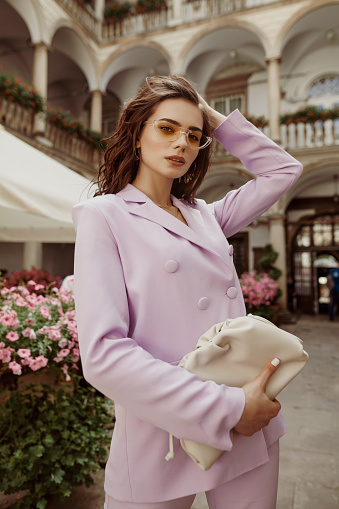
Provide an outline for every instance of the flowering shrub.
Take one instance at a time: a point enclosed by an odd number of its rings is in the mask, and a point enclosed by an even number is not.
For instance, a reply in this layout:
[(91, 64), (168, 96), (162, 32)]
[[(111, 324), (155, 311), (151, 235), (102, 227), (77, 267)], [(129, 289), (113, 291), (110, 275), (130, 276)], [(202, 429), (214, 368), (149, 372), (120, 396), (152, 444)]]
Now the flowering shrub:
[(296, 124), (300, 122), (305, 123), (312, 123), (316, 121), (322, 121), (339, 118), (339, 108), (325, 109), (321, 110), (314, 106), (310, 105), (299, 109), (293, 113), (289, 113), (281, 115), (280, 120), (281, 124), (289, 125), (293, 123)]
[(26, 285), (14, 286), (10, 288), (3, 287), (0, 293), (0, 359), (2, 365), (0, 373), (10, 370), (15, 376), (49, 367), (60, 370), (67, 381), (71, 379), (70, 374), (76, 370), (79, 357), (78, 339), (73, 296), (70, 292), (54, 287), (49, 294), (43, 295), (36, 293), (45, 289), (44, 285), (29, 280)]
[(64, 502), (66, 497), (70, 496), (73, 486), (93, 484), (92, 473), (98, 472), (107, 458), (110, 436), (108, 428), (112, 426), (113, 417), (108, 400), (97, 394), (93, 389), (75, 384), (74, 390), (56, 390), (48, 386), (26, 386), (25, 393), (17, 390), (11, 392), (6, 402), (0, 406), (0, 477), (0, 492), (7, 494), (17, 493), (17, 500), (11, 509), (44, 509), (50, 501)]
[(105, 7), (104, 14), (105, 19), (115, 21), (119, 21), (123, 19), (129, 15), (133, 13), (133, 4), (129, 1), (125, 1), (121, 2), (118, 0), (113, 1)]
[(3, 96), (6, 100), (17, 103), (26, 108), (31, 109), (36, 113), (44, 111), (44, 101), (40, 94), (37, 93), (34, 87), (26, 83), (19, 77), (11, 75), (0, 70), (0, 96)]
[(251, 313), (271, 319), (274, 313), (270, 308), (270, 307), (274, 302), (278, 295), (279, 287), (277, 282), (271, 278), (265, 273), (260, 274), (255, 271), (248, 273), (244, 273), (241, 275), (240, 282), (247, 312)]
[(255, 127), (259, 128), (263, 128), (267, 126), (268, 125), (268, 121), (265, 116), (260, 116), (250, 115), (246, 113), (244, 113), (245, 118), (255, 126)]
[(14, 271), (8, 276), (4, 277), (3, 282), (4, 286), (8, 288), (19, 285), (26, 284), (32, 280), (37, 284), (42, 285), (42, 288), (35, 290), (37, 294), (41, 294), (50, 291), (51, 288), (55, 287), (59, 288), (61, 283), (61, 279), (59, 276), (55, 276), (46, 271), (42, 269), (38, 269), (34, 266), (29, 270)]
[(97, 132), (85, 127), (81, 121), (77, 119), (72, 117), (69, 112), (61, 109), (57, 109), (47, 108), (47, 119), (53, 124), (60, 129), (61, 129), (74, 137), (84, 141), (89, 144), (98, 149), (100, 144), (101, 134)]

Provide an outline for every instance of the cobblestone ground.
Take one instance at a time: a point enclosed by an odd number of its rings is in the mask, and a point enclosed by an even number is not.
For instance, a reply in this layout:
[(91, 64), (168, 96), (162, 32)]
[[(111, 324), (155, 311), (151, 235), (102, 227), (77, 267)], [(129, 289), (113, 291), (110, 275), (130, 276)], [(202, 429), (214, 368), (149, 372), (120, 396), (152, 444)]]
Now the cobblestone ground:
[[(281, 440), (280, 478), (277, 509), (339, 509), (339, 337), (339, 319), (335, 322), (329, 322), (325, 316), (321, 318), (302, 317), (294, 324), (282, 325), (283, 328), (296, 335), (304, 341), (304, 347), (310, 356), (310, 361), (303, 371), (279, 396), (288, 428), (287, 434)], [(103, 471), (96, 476), (94, 486), (89, 489), (83, 487), (75, 488), (70, 498), (61, 506), (50, 504), (46, 509), (103, 509), (104, 500), (103, 489)], [(207, 509), (205, 495), (199, 493), (191, 509)], [(0, 497), (0, 509), (7, 509), (14, 500), (13, 497)]]

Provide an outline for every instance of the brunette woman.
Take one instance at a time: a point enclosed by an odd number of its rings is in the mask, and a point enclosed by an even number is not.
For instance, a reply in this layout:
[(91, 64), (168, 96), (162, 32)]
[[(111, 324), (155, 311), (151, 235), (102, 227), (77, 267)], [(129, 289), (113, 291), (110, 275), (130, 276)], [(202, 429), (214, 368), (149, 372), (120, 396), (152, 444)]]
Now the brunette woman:
[[(271, 141), (235, 110), (226, 118), (208, 106), (183, 76), (149, 78), (136, 97), (126, 106), (116, 131), (110, 140), (97, 180), (98, 189), (94, 198), (75, 207), (73, 213), (77, 234), (75, 264), (75, 295), (81, 357), (85, 377), (95, 387), (115, 402), (116, 422), (105, 478), (106, 509), (189, 509), (197, 492), (206, 491), (210, 509), (274, 509), (276, 501), (278, 470), (278, 441), (286, 429), (278, 401), (270, 401), (265, 394), (265, 384), (277, 367), (269, 363), (258, 378), (242, 388), (220, 386), (211, 381), (203, 382), (177, 365), (183, 356), (195, 348), (198, 338), (214, 324), (246, 313), (242, 294), (232, 258), (233, 249), (226, 239), (244, 228), (276, 202), (293, 184), (301, 173), (301, 164)], [(232, 191), (219, 201), (209, 204), (194, 197), (209, 168), (212, 149), (212, 135), (256, 177), (240, 188)], [(225, 451), (210, 470), (202, 471), (182, 449), (179, 442), (181, 438), (203, 443)], [(169, 432), (175, 436), (175, 459), (166, 462)], [(232, 429), (238, 432), (237, 439), (232, 443)]]

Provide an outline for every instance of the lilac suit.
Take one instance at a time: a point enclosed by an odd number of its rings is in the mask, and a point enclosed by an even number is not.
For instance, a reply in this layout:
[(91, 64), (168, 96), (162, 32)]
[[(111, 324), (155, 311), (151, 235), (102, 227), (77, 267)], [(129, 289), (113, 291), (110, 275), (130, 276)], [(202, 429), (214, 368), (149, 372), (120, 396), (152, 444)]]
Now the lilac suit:
[[(302, 171), (300, 163), (262, 134), (236, 110), (214, 131), (214, 136), (257, 177), (238, 189), (230, 192), (220, 201), (208, 205), (199, 199), (194, 206), (173, 197), (173, 204), (180, 209), (188, 226), (158, 207), (144, 194), (131, 184), (115, 195), (104, 195), (74, 206), (73, 217), (77, 233), (75, 260), (75, 295), (81, 357), (85, 377), (95, 387), (115, 402), (117, 420), (106, 470), (105, 489), (109, 496), (118, 500), (142, 503), (164, 501), (211, 489), (268, 461), (267, 448), (283, 435), (286, 427), (280, 414), (262, 431), (249, 438), (241, 436), (232, 444), (232, 429), (240, 419), (244, 406), (244, 393), (242, 389), (216, 385), (213, 381), (203, 382), (177, 365), (181, 358), (194, 348), (200, 335), (215, 323), (246, 314), (244, 302), (232, 258), (232, 249), (226, 238), (245, 227), (277, 201), (294, 183)], [(209, 471), (201, 471), (180, 447), (179, 440), (175, 439), (175, 459), (166, 463), (169, 431), (176, 437), (197, 441), (226, 451)]]

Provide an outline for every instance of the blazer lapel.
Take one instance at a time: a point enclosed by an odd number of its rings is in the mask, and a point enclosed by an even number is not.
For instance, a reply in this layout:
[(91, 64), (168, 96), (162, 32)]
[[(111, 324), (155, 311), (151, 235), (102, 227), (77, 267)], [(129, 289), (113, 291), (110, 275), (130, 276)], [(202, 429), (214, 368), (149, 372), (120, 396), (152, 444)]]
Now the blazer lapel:
[(125, 201), (134, 203), (129, 210), (131, 214), (139, 216), (158, 224), (175, 234), (182, 237), (217, 256), (221, 260), (228, 265), (221, 255), (212, 249), (201, 212), (193, 207), (185, 204), (172, 195), (173, 203), (181, 212), (187, 223), (187, 225), (170, 214), (158, 206), (142, 192), (129, 183), (123, 190), (118, 193)]

